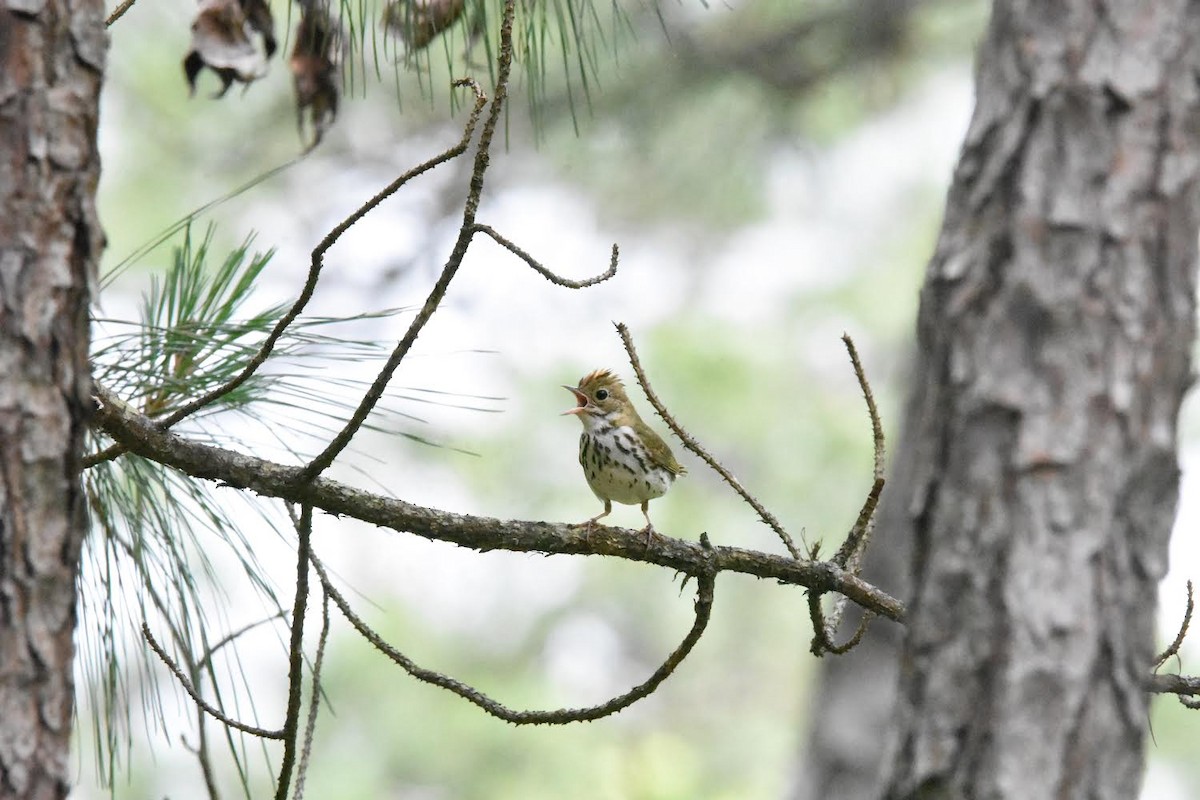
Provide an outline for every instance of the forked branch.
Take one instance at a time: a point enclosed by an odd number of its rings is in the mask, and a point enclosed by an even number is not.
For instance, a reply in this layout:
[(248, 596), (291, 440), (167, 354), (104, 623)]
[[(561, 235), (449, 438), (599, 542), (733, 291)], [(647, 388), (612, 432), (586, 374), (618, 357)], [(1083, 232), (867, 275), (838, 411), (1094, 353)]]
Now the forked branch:
[(1188, 632), (1194, 609), (1194, 597), (1192, 580), (1187, 580), (1186, 585), (1187, 598), (1184, 613), (1180, 628), (1174, 640), (1155, 660), (1154, 665), (1156, 669), (1161, 666), (1172, 657), (1177, 657)]
[(1192, 580), (1186, 582), (1187, 597), (1185, 609), (1180, 628), (1173, 642), (1155, 659), (1153, 672), (1148, 678), (1146, 686), (1149, 691), (1156, 693), (1168, 693), (1176, 695), (1181, 704), (1190, 709), (1200, 710), (1200, 678), (1188, 676), (1157, 674), (1157, 670), (1171, 658), (1178, 656), (1189, 629), (1190, 623), (1194, 610), (1194, 597)]
[[(862, 560), (874, 529), (875, 515), (884, 486), (885, 450), (884, 432), (876, 403), (854, 342), (847, 333), (842, 338), (852, 363), (855, 375), (865, 400), (872, 428), (873, 444), (873, 484), (854, 524), (832, 561), (856, 576), (861, 572)], [(842, 645), (833, 642), (846, 610), (845, 595), (836, 597), (830, 610), (826, 612), (821, 603), (821, 592), (810, 591), (807, 598), (814, 634), (809, 650), (818, 657), (827, 653), (838, 655), (848, 652), (861, 641), (875, 615), (869, 611), (865, 612), (854, 635)]]

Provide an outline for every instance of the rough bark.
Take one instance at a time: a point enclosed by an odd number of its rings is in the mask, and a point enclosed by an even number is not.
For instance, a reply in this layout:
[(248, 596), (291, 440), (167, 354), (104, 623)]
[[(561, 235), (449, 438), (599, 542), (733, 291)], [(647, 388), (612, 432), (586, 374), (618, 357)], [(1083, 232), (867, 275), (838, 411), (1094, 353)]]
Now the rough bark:
[(1124, 4), (1090, 0), (996, 0), (977, 66), (977, 105), (953, 181), (941, 236), (922, 291), (918, 328), (920, 351), (914, 386), (917, 420), (913, 490), (904, 500), (913, 524), (913, 591), (901, 664), (894, 758), (886, 796), (894, 798), (1130, 798), (1138, 795), (1148, 714), (1143, 680), (1152, 659), (1157, 584), (1167, 568), (1167, 546), (1178, 494), (1176, 418), (1189, 381), (1195, 310), (1200, 152), (1200, 4), (1177, 0)]
[(89, 292), (102, 241), (93, 203), (99, 170), (96, 137), (98, 100), (106, 43), (99, 0), (9, 0), (0, 10), (0, 796), (7, 798), (65, 798), (69, 787), (73, 694), (72, 671), (78, 561), (86, 521), (78, 472), (89, 405), (88, 328)]

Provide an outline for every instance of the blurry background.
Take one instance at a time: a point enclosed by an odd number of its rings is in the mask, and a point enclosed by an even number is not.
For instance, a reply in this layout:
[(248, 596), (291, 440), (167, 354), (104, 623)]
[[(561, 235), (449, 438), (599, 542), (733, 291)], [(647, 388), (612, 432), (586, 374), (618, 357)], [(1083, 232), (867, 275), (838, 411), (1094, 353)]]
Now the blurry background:
[[(600, 366), (633, 378), (611, 323), (629, 324), (656, 390), (674, 412), (793, 532), (836, 549), (870, 486), (871, 429), (839, 335), (855, 337), (894, 443), (911, 353), (917, 293), (972, 100), (971, 59), (988, 11), (985, 3), (742, 1), (631, 6), (598, 22), (586, 84), (551, 56), (532, 106), (527, 77), (518, 81), (478, 216), (552, 269), (576, 280), (604, 270), (612, 242), (622, 248), (618, 276), (579, 293), (553, 286), (484, 237), (478, 237), (440, 310), (393, 381), (392, 410), (333, 467), (333, 477), (423, 505), (504, 518), (582, 521), (600, 510), (575, 461), (579, 423), (557, 415), (573, 403), (561, 386)], [(801, 592), (728, 574), (719, 580), (713, 622), (691, 658), (649, 699), (598, 723), (549, 728), (509, 727), (441, 690), (408, 679), (334, 616), (308, 796), (426, 800), (462, 798), (782, 798), (796, 781), (815, 666)], [(367, 619), (416, 662), (461, 678), (510, 706), (539, 709), (593, 704), (644, 680), (690, 627), (693, 593), (660, 569), (598, 559), (472, 552), (318, 515), (313, 541)], [(141, 0), (114, 26), (101, 128), (104, 167), (100, 204), (110, 269), (192, 211), (301, 153), (284, 43), (266, 78), (217, 102), (211, 74), (189, 100), (180, 62), (188, 47), (192, 0)], [(348, 64), (340, 118), (315, 152), (199, 217), (193, 232), (215, 223), (214, 248), (230, 248), (256, 232), (253, 248), (278, 250), (256, 288), (255, 307), (293, 299), (315, 245), (331, 227), (401, 172), (456, 142), (466, 115), (445, 88), (451, 75), (488, 73), (436, 41), (415, 66), (368, 28)], [(395, 308), (396, 313), (339, 327), (341, 335), (383, 343), (377, 356), (326, 360), (306, 376), (310, 392), (345, 398), (371, 378), (433, 283), (458, 228), (470, 161), (462, 159), (417, 180), (348, 232), (330, 252), (310, 315), (344, 316)], [(190, 746), (197, 740), (190, 704), (167, 680), (163, 710), (134, 719), (114, 761), (117, 797), (205, 797)], [(775, 536), (702, 464), (673, 444), (691, 473), (653, 507), (656, 527), (666, 535), (781, 552)], [(1156, 701), (1146, 798), (1200, 798), (1199, 716), (1164, 697)], [(1200, 422), (1193, 401), (1185, 406), (1184, 500), (1163, 600), (1162, 639), (1169, 642), (1182, 614), (1185, 578), (1200, 578), (1195, 543)], [(287, 462), (319, 448), (321, 412), (309, 395), (292, 408), (224, 421), (235, 446)], [(253, 697), (244, 718), (272, 728), (282, 716), (285, 668), (280, 627), (265, 626), (240, 640), (241, 666), (231, 683)], [(152, 274), (169, 265), (176, 235), (135, 261), (103, 293), (101, 317), (129, 319)], [(246, 536), (288, 598), (294, 570), (290, 534), (244, 513)], [(227, 796), (262, 794), (268, 778), (258, 742), (241, 751), (249, 772), (240, 778), (226, 752), (215, 757)], [(223, 584), (229, 630), (272, 613), (237, 568)], [(79, 797), (99, 797), (90, 714), (81, 709)], [(612, 524), (641, 527), (637, 508), (617, 506)], [(288, 8), (275, 4), (280, 35), (289, 24)]]

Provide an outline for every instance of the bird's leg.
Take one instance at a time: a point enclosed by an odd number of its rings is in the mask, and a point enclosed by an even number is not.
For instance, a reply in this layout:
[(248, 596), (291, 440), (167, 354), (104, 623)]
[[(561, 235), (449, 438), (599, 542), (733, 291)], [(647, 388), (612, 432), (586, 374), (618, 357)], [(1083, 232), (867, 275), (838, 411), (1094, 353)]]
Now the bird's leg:
[(646, 534), (646, 547), (649, 548), (652, 534), (655, 533), (653, 526), (648, 513), (648, 506), (649, 500), (641, 502), (641, 509), (648, 525), (644, 528), (641, 532)]
[(605, 499), (603, 512), (581, 523), (576, 524), (574, 527), (584, 527), (585, 531), (584, 535), (585, 543), (589, 541), (592, 526), (599, 520), (610, 514), (612, 509), (612, 505), (610, 500)]

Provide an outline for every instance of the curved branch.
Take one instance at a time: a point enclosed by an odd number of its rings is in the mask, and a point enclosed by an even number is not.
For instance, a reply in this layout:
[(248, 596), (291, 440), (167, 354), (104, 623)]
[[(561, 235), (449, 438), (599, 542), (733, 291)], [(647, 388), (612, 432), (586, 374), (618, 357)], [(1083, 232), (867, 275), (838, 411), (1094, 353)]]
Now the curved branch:
[(680, 425), (667, 410), (652, 389), (638, 357), (628, 328), (622, 323), (614, 323), (620, 336), (638, 380), (650, 403), (684, 445), (703, 460), (707, 464), (754, 509), (762, 521), (775, 531), (793, 558), (798, 560), (802, 558), (791, 537), (776, 517), (759, 501), (744, 488), (735, 476), (731, 473), (712, 456), (689, 434)]
[(1173, 656), (1178, 656), (1181, 647), (1187, 635), (1194, 609), (1193, 583), (1190, 579), (1186, 583), (1187, 598), (1181, 626), (1173, 642), (1160, 654), (1156, 658), (1154, 662), (1155, 668), (1160, 667)]
[(197, 706), (214, 718), (226, 725), (240, 731), (262, 738), (279, 740), (284, 738), (285, 733), (282, 729), (270, 730), (240, 722), (228, 716), (204, 700), (179, 667), (165, 652), (151, 633), (147, 623), (143, 622), (142, 631), (144, 637), (152, 649), (174, 675)]
[(874, 528), (874, 517), (885, 482), (884, 474), (885, 458), (885, 438), (877, 407), (854, 342), (848, 334), (843, 334), (842, 338), (852, 363), (853, 369), (866, 403), (872, 427), (874, 452), (873, 459), (873, 485), (854, 525), (834, 557), (834, 562), (858, 575), (860, 563)]
[(844, 333), (842, 339), (848, 352), (856, 378), (863, 393), (871, 422), (874, 448), (873, 459), (873, 476), (876, 481), (884, 480), (885, 456), (885, 437), (879, 412), (856, 347), (849, 334)]
[[(620, 711), (652, 693), (682, 662), (700, 639), (710, 619), (716, 572), (711, 569), (697, 576), (697, 597), (695, 603), (695, 622), (684, 639), (647, 680), (625, 693), (598, 705), (582, 708), (566, 708), (550, 711), (522, 711), (509, 708), (467, 684), (441, 673), (421, 667), (388, 643), (356, 615), (328, 579), (320, 562), (314, 558), (313, 563), (318, 572), (325, 591), (359, 633), (394, 662), (416, 679), (451, 691), (496, 717), (514, 724), (564, 724), (582, 721), (593, 721)], [(713, 551), (706, 535), (701, 534), (701, 544), (711, 555)]]
[[(835, 644), (832, 638), (835, 634), (841, 618), (840, 609), (835, 609), (834, 621), (828, 621), (821, 606), (822, 593), (810, 591), (807, 596), (810, 618), (814, 632), (809, 651), (815, 656), (820, 657), (828, 653), (839, 655), (845, 654), (860, 643), (874, 617), (873, 612), (865, 612), (854, 635), (842, 645)], [(844, 601), (844, 596), (840, 600)]]
[(301, 467), (283, 465), (222, 448), (190, 441), (169, 431), (159, 430), (154, 422), (98, 384), (93, 387), (100, 402), (93, 419), (107, 434), (136, 454), (199, 478), (295, 503), (308, 503), (332, 515), (343, 515), (388, 528), (483, 551), (496, 549), (553, 554), (598, 554), (659, 565), (697, 577), (710, 569), (743, 573), (816, 590), (843, 594), (861, 607), (902, 623), (906, 608), (898, 599), (832, 563), (802, 560), (734, 547), (718, 546), (710, 552), (697, 543), (668, 537), (655, 537), (648, 546), (643, 532), (605, 526), (594, 529), (588, 538), (581, 529), (565, 524), (536, 521), (506, 520), (458, 514), (423, 507), (374, 494), (324, 478), (305, 484), (300, 480)]
[(495, 242), (512, 253), (552, 283), (559, 286), (572, 289), (584, 289), (603, 282), (615, 276), (617, 272), (619, 251), (618, 245), (614, 244), (612, 248), (609, 268), (604, 272), (594, 277), (576, 281), (561, 277), (547, 268), (510, 240), (500, 234), (490, 226), (483, 224), (475, 224), (474, 230), (485, 234), (492, 238)]

